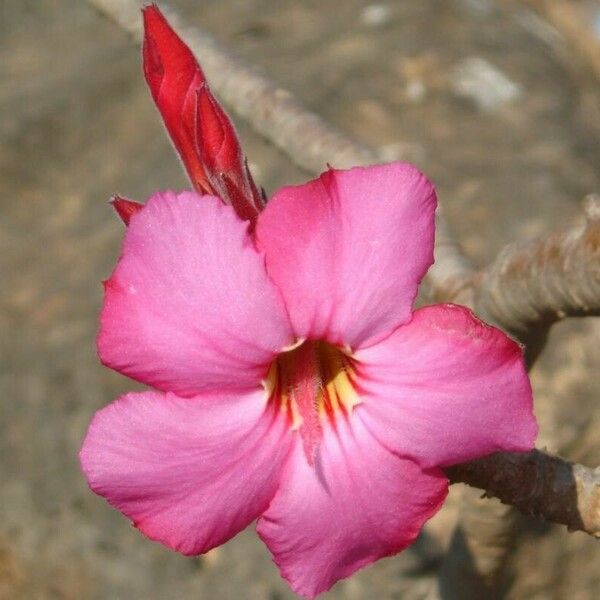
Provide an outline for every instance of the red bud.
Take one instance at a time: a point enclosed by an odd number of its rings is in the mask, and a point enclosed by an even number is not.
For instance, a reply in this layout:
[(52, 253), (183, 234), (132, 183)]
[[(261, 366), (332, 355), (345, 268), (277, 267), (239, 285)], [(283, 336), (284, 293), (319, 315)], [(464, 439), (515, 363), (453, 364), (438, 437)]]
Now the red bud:
[(197, 90), (197, 107), (195, 129), (197, 149), (208, 171), (214, 172), (223, 172), (240, 171), (243, 160), (241, 149), (235, 130), (230, 120), (210, 91), (206, 83)]
[(155, 4), (143, 9), (144, 25), (145, 30), (143, 48), (144, 73), (153, 97), (176, 149), (180, 156), (195, 189), (202, 193), (216, 194), (226, 203), (232, 204), (241, 217), (253, 221), (263, 205), (263, 200), (251, 178), (233, 124), (209, 90), (203, 73), (190, 50), (173, 30)]
[(194, 186), (199, 191), (205, 193), (213, 193), (205, 175), (204, 170), (195, 150), (193, 131), (195, 116), (195, 89), (204, 82), (205, 78), (192, 53), (172, 29), (156, 5), (143, 8), (144, 29), (143, 52), (144, 74), (154, 100), (161, 114), (168, 132)]
[(225, 112), (211, 93), (209, 87), (205, 83), (197, 92), (196, 147), (210, 182), (216, 193), (226, 202), (232, 205), (242, 218), (253, 220), (264, 205), (250, 174), (233, 125)]

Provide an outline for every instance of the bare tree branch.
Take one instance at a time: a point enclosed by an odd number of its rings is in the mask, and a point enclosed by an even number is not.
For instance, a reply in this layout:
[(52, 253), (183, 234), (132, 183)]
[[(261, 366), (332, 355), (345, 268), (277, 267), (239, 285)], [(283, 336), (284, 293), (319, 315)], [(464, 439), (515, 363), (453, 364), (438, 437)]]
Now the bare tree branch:
[[(462, 495), (458, 522), (434, 585), (427, 596), (427, 600), (462, 600), (466, 598), (503, 598), (508, 580), (505, 571), (509, 556), (518, 544), (523, 523), (514, 506), (523, 514), (543, 517), (547, 521), (566, 525), (571, 530), (582, 530), (596, 537), (600, 537), (600, 468), (593, 470), (535, 450), (528, 453), (500, 453), (445, 469), (452, 483), (461, 482), (473, 487), (466, 489)], [(490, 501), (490, 497), (498, 498), (502, 502)]]
[(454, 483), (461, 482), (484, 491), (487, 496), (496, 498), (516, 508), (524, 514), (542, 517), (548, 521), (565, 525), (572, 531), (584, 531), (596, 537), (600, 537), (600, 468), (592, 469), (537, 450), (526, 453), (498, 453), (445, 469), (450, 480)]
[(536, 11), (564, 36), (567, 42), (576, 52), (584, 64), (600, 79), (600, 42), (594, 32), (590, 18), (592, 10), (587, 11), (583, 4), (567, 0), (521, 0), (521, 2), (532, 7)]
[(525, 334), (538, 324), (547, 325), (566, 316), (600, 315), (600, 196), (587, 196), (585, 203), (586, 219), (585, 223), (545, 235), (535, 239), (509, 245), (499, 255), (493, 263), (482, 272), (476, 275), (473, 283), (475, 309), (480, 315), (519, 336)]

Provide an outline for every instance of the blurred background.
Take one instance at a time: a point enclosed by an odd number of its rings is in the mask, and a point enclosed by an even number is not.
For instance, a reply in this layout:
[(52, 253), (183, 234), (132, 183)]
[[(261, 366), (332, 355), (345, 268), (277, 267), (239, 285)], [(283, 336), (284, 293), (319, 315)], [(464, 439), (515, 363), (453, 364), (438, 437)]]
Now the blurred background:
[[(0, 0), (0, 599), (293, 599), (252, 528), (203, 558), (183, 558), (146, 539), (88, 489), (78, 467), (77, 453), (91, 415), (123, 391), (140, 387), (99, 365), (94, 342), (102, 296), (101, 280), (108, 276), (118, 254), (124, 227), (106, 202), (114, 192), (143, 201), (153, 190), (188, 186), (143, 81), (139, 47), (117, 26), (81, 0)], [(172, 0), (170, 4), (188, 21), (202, 27), (302, 99), (312, 109), (391, 159), (399, 154), (421, 167), (435, 182), (452, 228), (474, 263), (484, 266), (506, 244), (582, 220), (580, 202), (586, 194), (600, 192), (600, 3), (594, 2), (471, 0), (403, 0), (375, 3), (359, 0)], [(543, 447), (591, 466), (600, 464), (600, 352), (598, 319), (566, 321), (554, 327), (545, 352), (532, 373)], [(512, 552), (503, 592), (508, 599), (594, 599), (600, 588), (600, 547), (590, 537), (524, 518), (523, 531)], [(325, 599), (423, 598), (434, 579), (455, 519), (458, 487), (454, 486), (449, 503), (414, 547), (397, 557), (382, 561), (337, 585)], [(269, 191), (307, 178), (241, 122), (238, 129), (257, 181)]]

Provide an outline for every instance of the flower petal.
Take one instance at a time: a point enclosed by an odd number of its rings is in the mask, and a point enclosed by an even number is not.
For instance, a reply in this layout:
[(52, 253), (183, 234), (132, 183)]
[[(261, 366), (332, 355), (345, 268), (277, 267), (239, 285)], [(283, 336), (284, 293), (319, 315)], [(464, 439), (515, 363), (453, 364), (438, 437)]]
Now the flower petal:
[(91, 488), (130, 518), (145, 535), (187, 555), (199, 554), (223, 543), (243, 529), (266, 509), (276, 489), (282, 465), (291, 447), (291, 431), (282, 411), (272, 405), (267, 406), (265, 391), (251, 393), (241, 398), (228, 397), (183, 399), (176, 396), (153, 391), (125, 395), (97, 413), (90, 426), (80, 454), (82, 467)]
[(425, 467), (458, 463), (497, 451), (525, 451), (532, 448), (538, 428), (532, 412), (532, 395), (521, 348), (501, 331), (480, 321), (467, 309), (461, 306), (447, 304), (426, 307), (416, 311), (412, 321), (378, 344), (357, 353), (359, 383), (363, 391), (361, 416), (374, 435), (395, 452), (413, 458)]
[(186, 192), (178, 194), (166, 192), (154, 195), (139, 213), (132, 217), (126, 233), (122, 255), (106, 287), (98, 345), (100, 357), (106, 365), (156, 388), (188, 396), (205, 391), (228, 389), (249, 389), (261, 381), (278, 351), (294, 340), (279, 292), (266, 275), (263, 257), (255, 249), (247, 232), (247, 224), (239, 220), (232, 209), (223, 205), (217, 198)]
[(282, 291), (296, 336), (326, 339), (333, 344), (348, 345), (355, 349), (378, 341), (409, 320), (418, 285), (433, 261), (434, 215), (436, 200), (433, 186), (416, 168), (406, 163), (393, 163), (345, 171), (331, 170), (305, 185), (284, 188), (277, 192), (258, 219), (257, 238), (259, 246), (265, 249), (268, 273)]
[(312, 598), (328, 589), (337, 581), (380, 558), (397, 553), (414, 541), (424, 523), (440, 508), (447, 493), (447, 480), (439, 470), (424, 471), (414, 462), (400, 458), (386, 450), (368, 433), (361, 421), (352, 416), (350, 422), (338, 418), (335, 428), (327, 426), (313, 466), (309, 465), (299, 443), (284, 470), (280, 486), (268, 509), (258, 521), (258, 533), (269, 548), (283, 576), (290, 584), (294, 591), (304, 597)]

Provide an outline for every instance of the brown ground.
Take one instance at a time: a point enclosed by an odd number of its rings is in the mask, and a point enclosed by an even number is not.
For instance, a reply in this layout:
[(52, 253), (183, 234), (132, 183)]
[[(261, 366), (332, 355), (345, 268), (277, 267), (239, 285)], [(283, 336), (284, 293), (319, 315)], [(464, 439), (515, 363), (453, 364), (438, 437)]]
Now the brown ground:
[[(79, 0), (0, 0), (0, 267), (2, 286), (0, 296), (0, 598), (59, 599), (274, 599), (293, 598), (251, 530), (203, 559), (186, 559), (142, 538), (125, 520), (88, 490), (78, 468), (77, 451), (92, 412), (134, 385), (100, 366), (93, 347), (103, 279), (115, 261), (123, 229), (105, 202), (114, 191), (141, 199), (157, 188), (181, 188), (187, 184), (162, 130), (140, 74), (139, 51), (122, 32)], [(583, 69), (572, 69), (573, 60), (554, 32), (512, 3), (488, 0), (407, 0), (387, 3), (389, 13), (382, 24), (367, 24), (363, 11), (368, 3), (357, 0), (234, 0), (208, 1), (180, 0), (172, 4), (300, 96), (312, 108), (388, 156), (399, 148), (435, 180), (451, 223), (473, 260), (485, 265), (504, 244), (577, 220), (579, 200), (589, 192), (600, 191), (600, 128), (595, 117), (600, 92)], [(590, 319), (558, 326), (533, 377), (544, 440), (550, 448), (595, 465), (600, 462), (598, 394), (598, 322)], [(600, 547), (588, 537), (533, 523), (514, 557), (515, 579), (510, 599), (593, 599), (600, 585)], [(371, 567), (335, 587), (328, 599), (397, 598), (421, 598), (435, 571), (441, 551), (433, 536), (426, 536), (410, 551)], [(486, 110), (462, 92), (470, 56), (487, 60), (519, 87), (515, 96)], [(244, 126), (239, 128), (258, 180), (269, 190), (304, 177)], [(431, 531), (447, 538), (453, 513), (449, 509)], [(583, 103), (580, 89), (585, 79), (587, 92)]]

